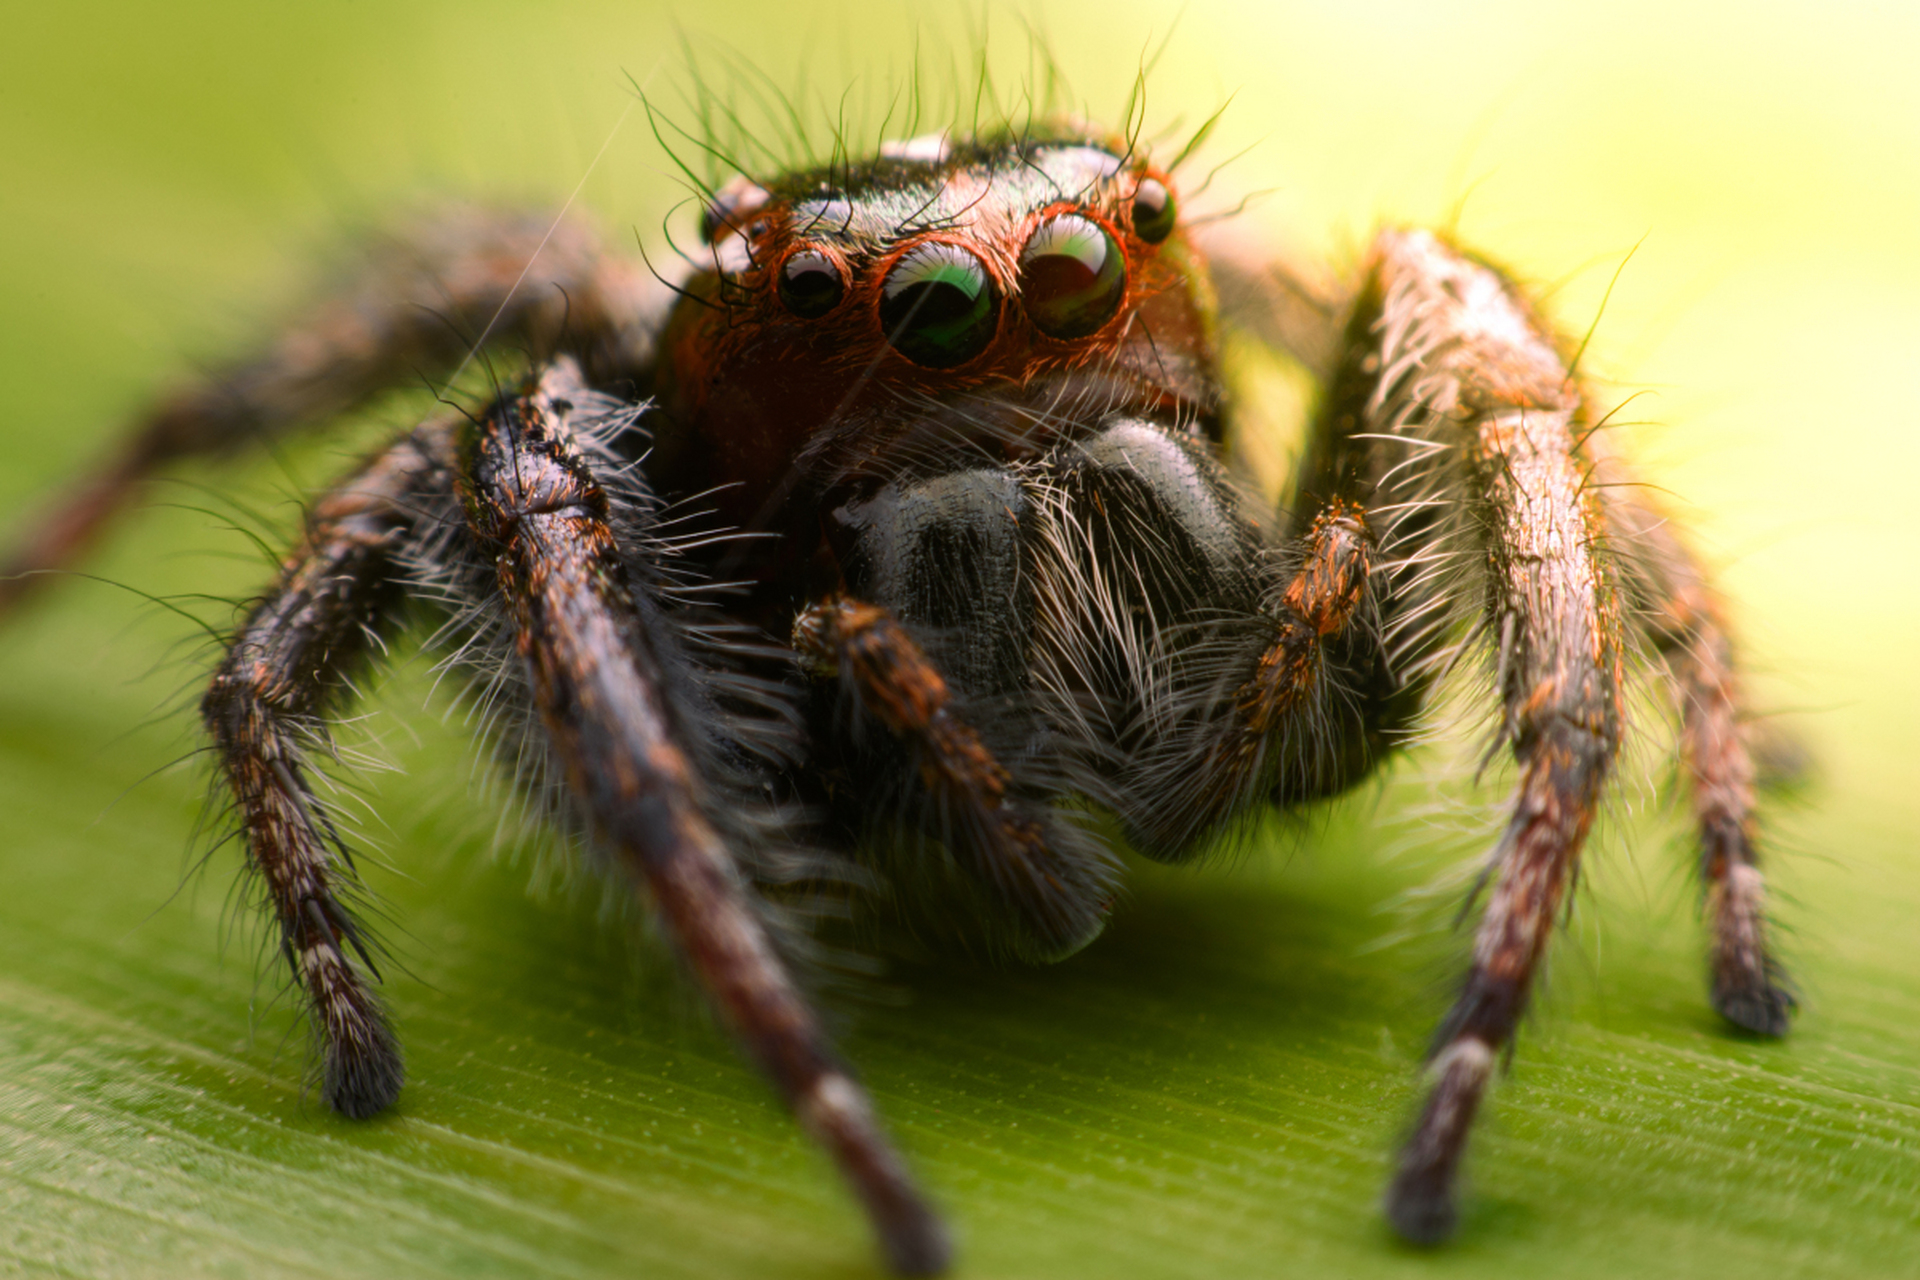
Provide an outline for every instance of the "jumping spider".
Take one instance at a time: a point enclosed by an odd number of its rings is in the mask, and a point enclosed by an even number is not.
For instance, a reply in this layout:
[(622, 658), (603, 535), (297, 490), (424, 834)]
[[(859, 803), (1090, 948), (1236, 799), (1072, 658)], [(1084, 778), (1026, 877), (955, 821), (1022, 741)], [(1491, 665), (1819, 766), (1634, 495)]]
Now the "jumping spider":
[[(275, 585), (240, 622), (201, 705), (214, 757), (321, 1048), (325, 1101), (355, 1118), (392, 1104), (404, 1074), (360, 925), (341, 902), (354, 874), (310, 771), (356, 670), (423, 612), (490, 698), (527, 727), (509, 755), (647, 900), (713, 1004), (864, 1202), (890, 1265), (904, 1275), (943, 1270), (947, 1238), (790, 972), (787, 904), (840, 895), (884, 916), (1040, 961), (1069, 954), (1100, 932), (1120, 876), (1102, 814), (1145, 856), (1179, 861), (1236, 817), (1350, 789), (1415, 731), (1432, 688), (1466, 654), (1485, 654), (1519, 776), (1460, 995), (1432, 1043), (1430, 1090), (1386, 1198), (1389, 1220), (1409, 1241), (1437, 1242), (1453, 1228), (1455, 1176), (1475, 1110), (1523, 1011), (1621, 741), (1628, 655), (1656, 654), (1679, 705), (1706, 891), (1713, 1006), (1738, 1027), (1779, 1036), (1793, 1009), (1768, 948), (1740, 690), (1716, 599), (1669, 526), (1618, 478), (1571, 360), (1512, 281), (1437, 235), (1382, 231), (1344, 298), (1316, 303), (1275, 269), (1226, 264), (1223, 311), (1170, 176), (1121, 140), (1062, 125), (974, 139), (920, 138), (861, 162), (730, 184), (711, 199), (692, 266), (672, 283), (606, 250), (582, 227), (463, 212), (388, 248), (370, 271), (244, 362), (156, 407), (114, 460), (35, 528), (0, 590), (17, 597), (39, 570), (64, 563), (154, 467), (330, 419), (381, 391), (484, 350), (540, 352), (521, 381), (479, 410), (430, 417), (316, 501)], [(1322, 398), (1288, 499), (1265, 510), (1222, 461), (1232, 407), (1218, 371), (1222, 323), (1289, 346), (1324, 373)]]

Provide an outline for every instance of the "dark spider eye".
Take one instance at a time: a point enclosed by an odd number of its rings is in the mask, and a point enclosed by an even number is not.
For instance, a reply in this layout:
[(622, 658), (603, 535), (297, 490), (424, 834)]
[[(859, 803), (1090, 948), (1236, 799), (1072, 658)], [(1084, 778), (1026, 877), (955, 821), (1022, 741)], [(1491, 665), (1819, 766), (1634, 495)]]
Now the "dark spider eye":
[(973, 254), (953, 244), (934, 242), (921, 245), (900, 258), (885, 280), (879, 314), (889, 342), (912, 362), (935, 368), (955, 367), (978, 355), (992, 340), (997, 322), (997, 296), (984, 266)]
[(781, 266), (777, 288), (780, 300), (791, 313), (803, 319), (814, 319), (826, 314), (839, 304), (845, 292), (845, 283), (838, 265), (832, 258), (819, 250), (803, 248), (789, 255)]
[(1021, 297), (1028, 314), (1042, 332), (1055, 339), (1074, 339), (1096, 332), (1115, 314), (1126, 292), (1126, 267), (1124, 255), (1110, 234), (1094, 221), (1076, 214), (1060, 214), (1039, 225), (1031, 235), (1021, 256)]
[(1137, 187), (1132, 201), (1132, 220), (1134, 233), (1142, 240), (1151, 244), (1158, 244), (1170, 235), (1175, 226), (1176, 212), (1174, 198), (1162, 182), (1149, 177), (1142, 180)]
[(745, 177), (737, 177), (723, 186), (702, 213), (700, 229), (702, 240), (709, 245), (715, 243), (724, 231), (739, 227), (755, 208), (766, 203), (770, 198), (767, 191)]

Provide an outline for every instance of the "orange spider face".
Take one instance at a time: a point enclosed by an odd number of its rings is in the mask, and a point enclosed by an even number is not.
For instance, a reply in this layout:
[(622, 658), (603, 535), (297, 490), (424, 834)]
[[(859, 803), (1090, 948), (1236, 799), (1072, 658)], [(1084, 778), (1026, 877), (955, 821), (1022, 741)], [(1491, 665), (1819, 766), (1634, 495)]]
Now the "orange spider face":
[(733, 521), (748, 528), (776, 524), (792, 489), (907, 466), (914, 447), (986, 449), (994, 461), (1018, 460), (1120, 412), (1210, 427), (1218, 406), (1212, 301), (1204, 272), (1180, 225), (1168, 175), (1127, 157), (1124, 145), (1063, 131), (952, 148), (940, 137), (896, 145), (873, 161), (786, 177), (770, 189), (740, 179), (724, 191), (707, 214), (707, 264), (688, 283), (666, 333), (653, 473), (686, 490), (729, 486), (718, 499)]

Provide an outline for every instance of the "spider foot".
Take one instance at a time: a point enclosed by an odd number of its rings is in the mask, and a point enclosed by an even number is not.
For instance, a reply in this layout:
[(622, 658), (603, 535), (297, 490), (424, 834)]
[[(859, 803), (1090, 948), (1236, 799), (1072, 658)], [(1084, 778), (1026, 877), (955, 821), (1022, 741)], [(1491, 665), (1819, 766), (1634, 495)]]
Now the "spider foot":
[(935, 1213), (923, 1206), (918, 1220), (896, 1224), (883, 1236), (882, 1244), (890, 1269), (894, 1274), (905, 1277), (925, 1277), (942, 1275), (950, 1268), (952, 1252), (951, 1241), (943, 1224)]
[(1753, 1034), (1773, 1038), (1784, 1037), (1789, 1030), (1798, 1002), (1792, 993), (1766, 973), (1716, 974), (1710, 1001), (1717, 1012), (1736, 1027)]
[(1777, 1038), (1787, 1033), (1797, 1003), (1771, 954), (1766, 935), (1764, 880), (1745, 844), (1737, 846), (1741, 858), (1721, 857), (1709, 862), (1709, 911), (1714, 937), (1710, 996), (1713, 1007), (1732, 1024), (1752, 1034)]
[(900, 1158), (883, 1136), (866, 1094), (844, 1071), (830, 1068), (798, 1092), (794, 1108), (800, 1121), (833, 1155), (868, 1211), (890, 1272), (900, 1276), (932, 1276), (944, 1273), (951, 1263), (952, 1245), (944, 1223), (919, 1190)]
[(1452, 1236), (1458, 1223), (1454, 1184), (1474, 1117), (1492, 1073), (1495, 1057), (1493, 1048), (1473, 1034), (1460, 1035), (1436, 1056), (1432, 1068), (1433, 1088), (1413, 1134), (1403, 1150), (1399, 1170), (1388, 1191), (1384, 1210), (1391, 1226), (1408, 1243), (1421, 1246), (1439, 1245)]
[(404, 1064), (397, 1045), (383, 1025), (378, 1028), (379, 1038), (372, 1044), (348, 1046), (329, 1046), (323, 1071), (322, 1094), (330, 1109), (350, 1119), (366, 1119), (388, 1108), (397, 1098), (405, 1079)]
[(1385, 1208), (1387, 1218), (1394, 1231), (1403, 1241), (1416, 1246), (1429, 1247), (1443, 1244), (1453, 1236), (1457, 1225), (1457, 1211), (1449, 1179), (1436, 1170), (1425, 1168), (1403, 1168), (1389, 1188)]
[(366, 1119), (389, 1107), (397, 1098), (405, 1078), (404, 1060), (383, 1010), (363, 984), (328, 982), (322, 1032), (325, 1044), (320, 1090), (329, 1108), (350, 1119)]

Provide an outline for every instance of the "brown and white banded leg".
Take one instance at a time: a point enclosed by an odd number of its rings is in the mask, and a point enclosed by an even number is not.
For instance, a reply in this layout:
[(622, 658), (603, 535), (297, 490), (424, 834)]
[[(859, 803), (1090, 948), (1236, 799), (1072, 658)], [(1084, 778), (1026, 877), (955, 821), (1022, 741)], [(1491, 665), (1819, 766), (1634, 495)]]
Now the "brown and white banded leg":
[(1755, 774), (1738, 671), (1720, 605), (1697, 562), (1668, 523), (1633, 497), (1620, 464), (1595, 440), (1595, 476), (1641, 626), (1663, 658), (1682, 713), (1682, 752), (1700, 844), (1700, 871), (1706, 892), (1706, 913), (1711, 937), (1710, 988), (1713, 1007), (1735, 1025), (1757, 1034), (1780, 1037), (1788, 1031), (1796, 1002), (1769, 947), (1764, 876), (1758, 866), (1755, 813)]
[(250, 865), (258, 874), (320, 1044), (323, 1098), (336, 1110), (355, 1119), (373, 1114), (395, 1100), (404, 1075), (399, 1049), (367, 977), (377, 977), (367, 938), (342, 899), (355, 885), (348, 853), (314, 790), (303, 758), (324, 733), (321, 721), (346, 689), (346, 680), (387, 625), (396, 599), (395, 556), (413, 529), (418, 498), (432, 485), (446, 486), (449, 437), (444, 426), (429, 425), (395, 445), (314, 505), (301, 546), (285, 561), (279, 582), (241, 626), (201, 703), (202, 717), (215, 742), (217, 768), (231, 793)]
[(460, 483), (472, 534), (494, 563), (532, 700), (565, 781), (597, 832), (625, 868), (646, 885), (665, 927), (706, 992), (804, 1125), (828, 1149), (869, 1213), (890, 1266), (899, 1274), (922, 1275), (943, 1271), (950, 1251), (944, 1229), (883, 1133), (867, 1097), (832, 1049), (814, 1014), (777, 955), (748, 883), (703, 806), (704, 790), (689, 761), (656, 635), (650, 634), (609, 521), (610, 505), (575, 443), (568, 419), (591, 397), (571, 360), (554, 362), (525, 392), (502, 400), (467, 432)]
[(336, 417), (381, 391), (445, 374), (482, 344), (510, 343), (543, 353), (576, 352), (603, 381), (632, 377), (652, 359), (649, 336), (663, 290), (638, 266), (604, 254), (596, 234), (577, 222), (462, 208), (375, 245), (359, 276), (294, 320), (254, 358), (219, 371), (152, 407), (90, 474), (19, 528), (17, 543), (0, 562), (0, 616), (53, 571), (71, 564), (154, 470), (178, 458), (223, 453)]
[(1403, 1237), (1422, 1244), (1444, 1239), (1455, 1226), (1454, 1184), (1474, 1113), (1526, 1007), (1618, 746), (1621, 716), (1620, 612), (1597, 499), (1587, 483), (1581, 395), (1547, 335), (1517, 291), (1497, 273), (1422, 232), (1381, 235), (1348, 332), (1348, 349), (1329, 401), (1344, 441), (1321, 444), (1320, 472), (1371, 488), (1370, 512), (1379, 523), (1388, 648), (1410, 678), (1419, 676), (1449, 627), (1464, 620), (1448, 598), (1476, 567), (1484, 571), (1484, 631), (1497, 642), (1496, 682), (1503, 709), (1501, 729), (1521, 768), (1513, 814), (1493, 856), (1493, 883), (1476, 934), (1465, 986), (1435, 1039), (1430, 1090), (1387, 1196), (1387, 1215)]
[(871, 716), (912, 755), (920, 785), (936, 807), (937, 823), (950, 832), (951, 852), (1019, 918), (1030, 951), (1048, 959), (1076, 949), (1097, 934), (1113, 900), (1111, 863), (1065, 842), (1043, 806), (1017, 803), (1011, 774), (959, 711), (943, 672), (887, 608), (841, 595), (802, 611), (794, 627), (794, 647), (816, 670), (839, 678), (855, 700), (858, 714)]
[(1294, 547), (1293, 570), (1257, 603), (1258, 625), (1233, 636), (1234, 654), (1221, 679), (1174, 733), (1160, 734), (1162, 752), (1180, 751), (1179, 786), (1134, 785), (1128, 793), (1140, 798), (1125, 812), (1137, 843), (1150, 857), (1184, 857), (1194, 848), (1194, 837), (1266, 800), (1286, 803), (1340, 789), (1349, 771), (1336, 758), (1366, 753), (1345, 740), (1330, 717), (1329, 653), (1349, 634), (1368, 591), (1374, 545), (1363, 509), (1337, 498), (1323, 507)]
[(1308, 521), (1279, 548), (1246, 516), (1231, 481), (1193, 436), (1121, 417), (1090, 438), (1065, 445), (1028, 476), (1039, 514), (1032, 570), (1038, 617), (1033, 677), (1064, 741), (1075, 752), (1078, 788), (1119, 815), (1135, 851), (1166, 862), (1192, 857), (1205, 834), (1262, 803), (1291, 802), (1342, 788), (1348, 766), (1335, 756), (1366, 756), (1346, 731), (1357, 704), (1337, 651), (1366, 626), (1353, 624), (1369, 594), (1373, 541), (1358, 489), (1313, 497)]
[(1343, 499), (1335, 499), (1318, 513), (1304, 538), (1299, 566), (1271, 609), (1277, 636), (1260, 655), (1253, 675), (1237, 690), (1232, 707), (1202, 771), (1210, 823), (1251, 798), (1251, 784), (1273, 775), (1262, 759), (1274, 750), (1304, 766), (1309, 774), (1317, 772), (1318, 736), (1322, 676), (1330, 642), (1347, 631), (1366, 594), (1374, 548), (1363, 509)]

